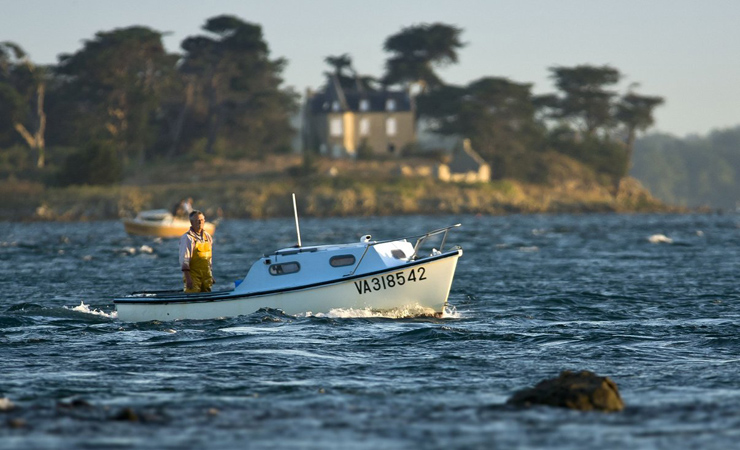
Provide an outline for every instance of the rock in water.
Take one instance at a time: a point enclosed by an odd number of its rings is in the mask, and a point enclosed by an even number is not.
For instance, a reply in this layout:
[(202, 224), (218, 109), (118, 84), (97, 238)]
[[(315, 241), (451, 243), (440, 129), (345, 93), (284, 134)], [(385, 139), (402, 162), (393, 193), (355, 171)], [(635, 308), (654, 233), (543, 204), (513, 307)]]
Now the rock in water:
[(524, 389), (516, 392), (506, 403), (517, 406), (545, 405), (587, 411), (595, 410), (605, 412), (621, 411), (624, 407), (617, 385), (610, 378), (599, 376), (589, 371), (583, 371), (576, 373), (569, 371), (562, 371), (558, 378), (545, 380), (539, 383), (535, 387)]
[(116, 415), (112, 418), (113, 420), (122, 421), (138, 422), (139, 418), (133, 409), (127, 407), (122, 410)]

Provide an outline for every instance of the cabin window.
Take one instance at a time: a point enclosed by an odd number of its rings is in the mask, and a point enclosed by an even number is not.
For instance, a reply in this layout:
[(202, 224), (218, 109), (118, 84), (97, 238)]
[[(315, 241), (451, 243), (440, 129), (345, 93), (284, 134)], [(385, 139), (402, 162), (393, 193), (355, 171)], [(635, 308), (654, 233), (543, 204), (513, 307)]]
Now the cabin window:
[(356, 260), (354, 255), (341, 255), (330, 258), (330, 265), (333, 267), (339, 267), (346, 266), (354, 264)]
[(387, 99), (386, 102), (386, 110), (389, 111), (395, 111), (396, 107), (396, 103), (395, 99)]
[(340, 105), (339, 101), (334, 101), (332, 104), (332, 111), (338, 112), (339, 110), (340, 112)]
[(274, 264), (269, 267), (269, 273), (272, 275), (282, 275), (294, 273), (298, 272), (300, 270), (300, 266), (298, 262), (287, 262), (285, 263)]
[(359, 123), (359, 132), (360, 136), (368, 136), (370, 133), (370, 120), (367, 118), (362, 118)]
[(370, 104), (369, 100), (365, 99), (361, 99), (359, 105), (359, 110), (362, 111), (368, 111), (370, 106)]
[(391, 252), (391, 254), (394, 258), (399, 259), (404, 259), (407, 257), (404, 251), (399, 249), (392, 249)]
[(387, 136), (395, 136), (397, 131), (397, 123), (395, 118), (387, 118), (386, 121), (386, 132)]
[(342, 119), (340, 118), (332, 118), (330, 122), (330, 135), (333, 136), (341, 136), (342, 134)]

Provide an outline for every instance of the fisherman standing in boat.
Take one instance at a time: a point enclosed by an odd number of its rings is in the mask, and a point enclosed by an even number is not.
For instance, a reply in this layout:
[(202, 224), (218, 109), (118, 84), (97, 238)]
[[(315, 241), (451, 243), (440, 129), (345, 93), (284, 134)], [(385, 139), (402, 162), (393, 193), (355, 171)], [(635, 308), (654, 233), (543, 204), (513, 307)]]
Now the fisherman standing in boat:
[(188, 199), (183, 199), (174, 205), (171, 212), (174, 217), (188, 217), (193, 211), (193, 202), (192, 198), (186, 198)]
[(214, 281), (212, 273), (212, 257), (213, 239), (211, 235), (204, 230), (205, 216), (201, 211), (193, 210), (189, 216), (191, 227), (179, 240), (179, 257), (184, 283), (184, 289), (185, 293), (210, 292)]

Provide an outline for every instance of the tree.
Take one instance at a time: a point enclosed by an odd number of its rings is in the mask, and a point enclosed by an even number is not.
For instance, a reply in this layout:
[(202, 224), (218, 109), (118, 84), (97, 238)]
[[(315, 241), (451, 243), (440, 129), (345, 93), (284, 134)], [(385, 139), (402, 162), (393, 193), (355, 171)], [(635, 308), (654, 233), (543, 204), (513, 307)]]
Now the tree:
[(338, 56), (327, 56), (324, 60), (327, 64), (333, 68), (333, 72), (326, 72), (325, 75), (329, 78), (335, 79), (343, 89), (352, 91), (367, 92), (371, 92), (376, 90), (377, 81), (374, 77), (368, 76), (363, 76), (359, 75), (353, 66), (352, 59), (350, 55), (346, 53)]
[(692, 136), (681, 138), (665, 134), (651, 133), (637, 139), (635, 144), (634, 163), (631, 174), (642, 182), (655, 195), (662, 200), (672, 204), (694, 207), (724, 208), (731, 211), (736, 209), (740, 193), (740, 126), (731, 128), (715, 130), (704, 136)]
[(356, 73), (352, 65), (352, 59), (350, 55), (345, 53), (339, 56), (329, 56), (325, 57), (324, 61), (333, 68), (333, 72), (327, 75), (332, 75), (343, 81), (345, 80), (348, 85), (353, 82)]
[(171, 76), (177, 57), (165, 51), (162, 41), (162, 33), (144, 27), (134, 26), (105, 32), (98, 32), (92, 40), (85, 42), (84, 47), (73, 55), (61, 55), (57, 71), (65, 81), (61, 88), (66, 101), (73, 109), (69, 112), (75, 115), (74, 121), (81, 143), (99, 140), (111, 140), (125, 158), (136, 156), (140, 164), (146, 160), (146, 149), (152, 146), (159, 132), (156, 122), (161, 92)]
[(587, 136), (593, 136), (597, 129), (610, 126), (613, 119), (613, 99), (617, 93), (606, 88), (619, 82), (621, 75), (617, 69), (605, 65), (601, 67), (586, 65), (582, 65), (574, 67), (550, 67), (556, 86), (561, 92), (560, 96), (542, 98), (548, 100), (545, 104), (556, 109), (555, 117), (569, 120)]
[(651, 96), (641, 96), (630, 92), (621, 99), (617, 106), (616, 119), (625, 125), (627, 132), (627, 137), (626, 141), (627, 149), (627, 161), (629, 166), (631, 162), (637, 131), (644, 131), (654, 124), (653, 111), (656, 107), (663, 104), (665, 100), (661, 97)]
[(37, 152), (37, 168), (43, 168), (45, 164), (45, 144), (46, 116), (44, 108), (44, 104), (46, 85), (46, 71), (34, 65), (28, 56), (19, 45), (7, 41), (0, 43), (0, 99), (7, 110), (3, 112), (11, 121), (15, 130), (20, 134), (29, 147)]
[(408, 88), (415, 83), (419, 86), (422, 92), (442, 86), (443, 82), (435, 72), (435, 68), (458, 62), (458, 50), (465, 46), (460, 40), (461, 29), (454, 26), (439, 23), (418, 25), (404, 28), (398, 33), (387, 38), (384, 44), (384, 50), (392, 54), (386, 62), (386, 72), (382, 82), (387, 85), (401, 84)]
[(232, 156), (248, 154), (261, 155), (266, 149), (286, 148), (293, 133), (289, 123), (289, 115), (296, 107), (296, 97), (293, 93), (280, 90), (279, 86), (282, 82), (280, 75), (287, 62), (283, 59), (269, 60), (269, 47), (263, 39), (261, 27), (233, 16), (223, 15), (208, 19), (203, 28), (210, 35), (189, 37), (182, 42), (181, 46), (185, 53), (180, 65), (180, 73), (189, 76), (194, 85), (194, 96), (190, 105), (186, 101), (182, 111), (191, 111), (189, 133), (185, 137), (191, 145), (205, 135), (205, 153), (215, 154), (217, 141), (223, 142), (222, 150)]
[(60, 185), (110, 185), (121, 181), (123, 172), (122, 164), (116, 153), (115, 148), (109, 142), (101, 141), (92, 141), (66, 157), (61, 166), (57, 181)]
[(441, 134), (470, 138), (474, 148), (491, 164), (496, 178), (524, 176), (528, 171), (525, 155), (538, 149), (542, 131), (533, 118), (535, 110), (531, 92), (531, 84), (514, 82), (505, 78), (493, 77), (484, 77), (464, 87), (444, 86), (419, 97), (419, 112), (421, 117), (426, 120), (431, 130)]

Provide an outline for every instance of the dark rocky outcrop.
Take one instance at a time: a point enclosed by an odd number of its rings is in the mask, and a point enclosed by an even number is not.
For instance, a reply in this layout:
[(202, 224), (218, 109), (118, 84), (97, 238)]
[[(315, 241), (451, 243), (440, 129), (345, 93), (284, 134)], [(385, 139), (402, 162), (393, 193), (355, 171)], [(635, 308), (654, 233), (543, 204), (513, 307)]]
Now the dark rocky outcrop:
[(587, 411), (592, 410), (606, 412), (622, 411), (624, 404), (619, 393), (617, 385), (609, 377), (602, 377), (588, 371), (575, 372), (563, 371), (559, 377), (542, 381), (534, 387), (517, 391), (506, 403), (517, 406), (545, 405)]
[(122, 409), (119, 413), (112, 417), (112, 420), (121, 421), (138, 422), (140, 419), (136, 412), (132, 408), (129, 407)]

